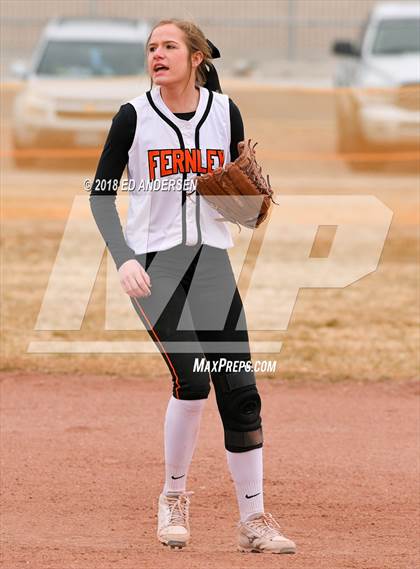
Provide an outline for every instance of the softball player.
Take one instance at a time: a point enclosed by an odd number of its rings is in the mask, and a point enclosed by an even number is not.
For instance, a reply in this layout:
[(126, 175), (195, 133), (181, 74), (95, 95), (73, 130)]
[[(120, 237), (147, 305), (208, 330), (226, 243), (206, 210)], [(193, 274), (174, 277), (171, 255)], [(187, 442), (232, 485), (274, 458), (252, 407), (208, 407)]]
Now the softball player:
[[(164, 428), (165, 482), (158, 503), (158, 539), (165, 545), (182, 548), (189, 541), (189, 505), (192, 492), (186, 490), (186, 482), (199, 431), (200, 421), (212, 381), (223, 426), (227, 463), (235, 485), (240, 517), (238, 524), (238, 550), (295, 553), (295, 544), (283, 535), (273, 516), (264, 511), (261, 403), (250, 356), (246, 319), (227, 251), (233, 244), (227, 224), (219, 221), (219, 214), (194, 191), (192, 178), (237, 159), (237, 142), (245, 138), (239, 109), (227, 95), (222, 94), (212, 59), (221, 55), (194, 23), (181, 20), (163, 20), (153, 28), (146, 45), (148, 71), (151, 78), (151, 89), (123, 105), (113, 120), (98, 166), (90, 199), (92, 211), (99, 229), (116, 264), (123, 289), (130, 296), (133, 306), (162, 355), (171, 375), (173, 388), (166, 412)], [(130, 193), (128, 217), (124, 236), (115, 203), (116, 188), (127, 165)], [(103, 179), (111, 182), (106, 196), (98, 189)]]

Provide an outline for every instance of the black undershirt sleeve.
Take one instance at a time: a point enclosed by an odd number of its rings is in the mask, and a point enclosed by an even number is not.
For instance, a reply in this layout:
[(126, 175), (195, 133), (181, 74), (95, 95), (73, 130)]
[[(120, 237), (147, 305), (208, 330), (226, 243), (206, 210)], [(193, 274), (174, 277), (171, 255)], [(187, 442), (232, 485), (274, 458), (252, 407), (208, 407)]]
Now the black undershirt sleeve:
[[(95, 221), (118, 270), (124, 262), (135, 258), (135, 252), (127, 245), (116, 206), (116, 198), (122, 175), (128, 162), (128, 153), (132, 145), (136, 131), (137, 119), (137, 114), (135, 109), (129, 102), (120, 107), (118, 113), (114, 116), (97, 168), (90, 193), (90, 205)], [(231, 139), (230, 146), (231, 162), (238, 157), (237, 143), (244, 140), (244, 128), (240, 111), (233, 101), (229, 97), (229, 108), (231, 128)], [(190, 119), (195, 113), (175, 113), (181, 118)]]
[(134, 138), (137, 119), (136, 110), (129, 102), (119, 108), (120, 109), (113, 119), (97, 168), (90, 195), (90, 206), (96, 223), (118, 269), (125, 261), (135, 258), (135, 253), (126, 243), (116, 205), (117, 190), (112, 188), (119, 187), (121, 178), (128, 161), (128, 153)]
[(238, 156), (238, 151), (237, 147), (237, 143), (244, 140), (244, 127), (240, 111), (234, 102), (229, 98), (229, 106), (231, 129), (231, 140), (230, 147), (231, 161), (233, 162)]

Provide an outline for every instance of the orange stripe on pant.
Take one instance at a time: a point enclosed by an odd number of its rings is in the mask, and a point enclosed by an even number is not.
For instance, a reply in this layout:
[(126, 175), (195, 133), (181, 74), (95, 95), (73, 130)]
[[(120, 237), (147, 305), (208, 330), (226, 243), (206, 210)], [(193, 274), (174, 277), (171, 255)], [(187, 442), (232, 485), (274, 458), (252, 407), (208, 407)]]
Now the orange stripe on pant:
[(136, 304), (150, 327), (150, 329), (157, 342), (161, 348), (163, 353), (167, 360), (173, 372), (175, 377), (176, 389), (176, 398), (180, 399), (178, 394), (180, 387), (179, 378), (168, 354), (165, 350), (156, 332), (151, 324), (142, 307), (135, 296), (133, 300)]

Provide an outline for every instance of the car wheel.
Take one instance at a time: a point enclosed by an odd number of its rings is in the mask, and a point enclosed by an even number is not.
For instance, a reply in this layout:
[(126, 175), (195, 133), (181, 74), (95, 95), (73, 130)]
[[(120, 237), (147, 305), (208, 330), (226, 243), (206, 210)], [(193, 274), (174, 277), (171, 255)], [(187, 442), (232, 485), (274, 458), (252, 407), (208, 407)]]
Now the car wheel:
[(29, 148), (19, 145), (14, 139), (12, 143), (12, 148), (13, 152), (12, 159), (14, 166), (19, 169), (25, 169), (33, 167), (36, 164), (37, 158), (33, 156), (26, 156), (20, 152), (27, 150)]
[(348, 154), (356, 154), (363, 155), (374, 151), (374, 148), (366, 141), (360, 127), (357, 112), (353, 111), (346, 114), (342, 111), (338, 111), (336, 120), (337, 130), (337, 141), (336, 145), (338, 153), (343, 154), (343, 158), (348, 167), (355, 171), (365, 171), (382, 169), (382, 162), (375, 161), (368, 158), (366, 161), (362, 159), (353, 159), (344, 155)]
[(28, 169), (34, 167), (36, 163), (36, 159), (32, 157), (24, 157), (14, 156), (13, 159), (14, 166), (19, 169)]

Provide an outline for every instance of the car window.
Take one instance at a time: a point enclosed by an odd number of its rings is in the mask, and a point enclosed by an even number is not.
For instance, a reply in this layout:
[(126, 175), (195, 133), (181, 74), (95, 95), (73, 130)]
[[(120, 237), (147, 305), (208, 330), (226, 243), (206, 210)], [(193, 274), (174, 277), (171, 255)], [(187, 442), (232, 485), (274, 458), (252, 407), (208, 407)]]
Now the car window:
[(49, 41), (35, 73), (41, 75), (84, 78), (83, 77), (137, 75), (144, 71), (144, 45), (140, 43), (92, 42), (58, 41)]
[(386, 20), (379, 23), (373, 44), (372, 53), (375, 55), (394, 55), (406, 53), (416, 53), (420, 52), (420, 19), (396, 19), (394, 20)]

